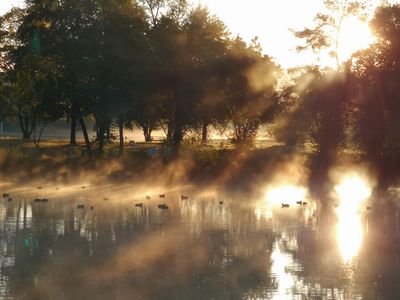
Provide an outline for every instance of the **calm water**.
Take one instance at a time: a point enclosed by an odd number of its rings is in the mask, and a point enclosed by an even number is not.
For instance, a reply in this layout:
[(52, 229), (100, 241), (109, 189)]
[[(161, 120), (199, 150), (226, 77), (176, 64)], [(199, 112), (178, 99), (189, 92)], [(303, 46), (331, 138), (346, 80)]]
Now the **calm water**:
[[(118, 195), (106, 187), (72, 187), (64, 188), (44, 187), (40, 190), (21, 187), (16, 191), (2, 187), (3, 192), (12, 192), (13, 201), (0, 199), (0, 297), (6, 299), (400, 299), (400, 262), (397, 238), (399, 230), (398, 215), (395, 209), (376, 209), (339, 218), (334, 208), (325, 208), (310, 200), (307, 206), (292, 205), (284, 209), (277, 205), (269, 205), (262, 200), (228, 196), (222, 194), (210, 196), (191, 193), (189, 200), (181, 200), (178, 192), (167, 192), (165, 201), (169, 206), (168, 210), (159, 210), (156, 205), (163, 202), (154, 193), (149, 201), (143, 195), (134, 197), (134, 187), (127, 187)], [(50, 198), (48, 203), (36, 202), (32, 199), (41, 196)], [(136, 202), (143, 202), (143, 207), (134, 207)], [(78, 209), (76, 204), (85, 204), (85, 209)]]

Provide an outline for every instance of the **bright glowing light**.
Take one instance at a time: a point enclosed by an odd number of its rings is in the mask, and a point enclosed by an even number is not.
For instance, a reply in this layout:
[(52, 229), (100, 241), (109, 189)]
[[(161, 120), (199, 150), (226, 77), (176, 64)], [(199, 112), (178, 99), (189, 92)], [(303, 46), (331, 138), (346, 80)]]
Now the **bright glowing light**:
[(24, 5), (24, 1), (22, 0), (1, 0), (0, 3), (0, 13), (1, 15), (5, 13), (11, 9), (11, 8), (15, 6), (20, 7)]
[(374, 40), (373, 35), (367, 23), (354, 17), (352, 18), (348, 18), (343, 21), (339, 38), (339, 47), (338, 51), (339, 61), (343, 62), (349, 59), (353, 53), (359, 50), (367, 48)]
[(293, 185), (280, 185), (282, 186), (273, 187), (268, 189), (266, 193), (266, 198), (269, 204), (279, 204), (283, 203), (288, 204), (296, 204), (296, 202), (305, 200), (307, 193), (306, 189), (305, 188)]
[(358, 211), (360, 204), (368, 198), (371, 194), (371, 188), (364, 179), (356, 175), (346, 176), (339, 185), (334, 188), (336, 192), (340, 201), (340, 207), (347, 210)]
[(371, 188), (367, 183), (367, 182), (357, 175), (345, 177), (339, 185), (335, 187), (336, 194), (340, 202), (340, 204), (337, 210), (338, 219), (337, 232), (337, 239), (340, 252), (344, 261), (347, 262), (351, 260), (358, 252), (361, 247), (363, 239), (363, 232), (360, 211), (360, 205), (371, 195)]
[(271, 272), (276, 279), (278, 283), (278, 287), (274, 294), (273, 299), (280, 299), (288, 297), (292, 288), (294, 287), (295, 283), (295, 279), (288, 271), (287, 273), (287, 268), (293, 265), (293, 259), (291, 255), (285, 253), (281, 250), (279, 245), (276, 243), (273, 250), (271, 257), (272, 261)]

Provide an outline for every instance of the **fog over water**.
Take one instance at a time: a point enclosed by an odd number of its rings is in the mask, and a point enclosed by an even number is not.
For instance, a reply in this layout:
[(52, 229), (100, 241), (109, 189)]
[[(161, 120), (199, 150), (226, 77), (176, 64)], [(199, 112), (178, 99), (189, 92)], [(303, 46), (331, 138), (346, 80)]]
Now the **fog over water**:
[[(93, 184), (81, 182), (69, 184), (17, 185), (3, 181), (0, 190), (11, 195), (0, 200), (0, 247), (1, 251), (0, 292), (2, 298), (17, 299), (145, 299), (388, 299), (399, 293), (399, 231), (398, 210), (394, 208), (391, 214), (377, 204), (369, 211), (368, 186), (358, 177), (344, 178), (336, 187), (338, 202), (334, 205), (322, 199), (312, 199), (301, 185), (281, 185), (272, 181), (253, 194), (214, 189), (212, 185), (199, 189), (192, 185), (124, 184)], [(349, 191), (353, 186), (359, 191), (360, 203), (353, 211), (344, 204)], [(160, 209), (157, 205), (165, 203), (169, 209)], [(165, 194), (165, 199), (160, 198), (159, 194)], [(182, 200), (182, 194), (190, 198)], [(49, 201), (36, 200), (44, 197)], [(286, 198), (280, 202), (277, 197)], [(288, 209), (281, 204), (289, 204)]]

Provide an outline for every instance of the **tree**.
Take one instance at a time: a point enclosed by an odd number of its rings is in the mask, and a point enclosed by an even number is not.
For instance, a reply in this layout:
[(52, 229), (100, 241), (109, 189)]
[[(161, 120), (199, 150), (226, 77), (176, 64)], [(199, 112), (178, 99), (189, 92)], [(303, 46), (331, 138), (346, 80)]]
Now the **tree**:
[(278, 108), (278, 100), (275, 93), (276, 89), (278, 67), (272, 62), (271, 58), (262, 54), (262, 50), (256, 38), (249, 47), (238, 36), (232, 43), (229, 50), (228, 58), (226, 62), (224, 94), (224, 105), (226, 106), (228, 118), (232, 123), (234, 131), (233, 141), (238, 144), (245, 144), (252, 145), (255, 139), (260, 124), (272, 121)]
[(387, 179), (393, 177), (400, 163), (399, 155), (400, 147), (400, 122), (398, 117), (400, 113), (400, 91), (398, 79), (400, 75), (400, 44), (397, 37), (400, 33), (400, 5), (387, 5), (379, 8), (371, 22), (371, 26), (376, 37), (376, 42), (368, 49), (361, 51), (354, 56), (351, 63), (352, 73), (358, 85), (358, 96), (354, 101), (355, 135), (355, 140), (367, 157), (368, 161), (374, 166), (380, 176), (380, 182), (384, 184), (388, 183)]
[(96, 59), (96, 71), (94, 75), (95, 84), (94, 95), (95, 98), (92, 107), (99, 133), (98, 137), (100, 153), (103, 149), (105, 135), (110, 128), (112, 119), (116, 118), (119, 130), (120, 140), (120, 151), (123, 151), (124, 138), (123, 133), (124, 124), (128, 121), (129, 111), (128, 107), (133, 108), (140, 95), (143, 94), (143, 87), (144, 73), (148, 59), (147, 54), (147, 37), (146, 39), (147, 26), (143, 10), (139, 7), (130, 1), (123, 0), (105, 1), (99, 1), (101, 9), (101, 14), (96, 22), (100, 34), (97, 41), (98, 45)]
[(341, 62), (339, 55), (340, 42), (340, 33), (342, 29), (343, 21), (350, 16), (356, 16), (361, 18), (365, 18), (365, 13), (366, 5), (364, 1), (338, 0), (325, 0), (323, 1), (326, 12), (318, 13), (315, 17), (315, 26), (312, 28), (306, 28), (302, 30), (293, 32), (296, 37), (305, 41), (303, 45), (296, 47), (300, 51), (310, 49), (315, 53), (319, 53), (322, 51), (326, 51), (335, 59), (337, 70), (340, 70)]
[(198, 7), (191, 11), (182, 22), (178, 19), (164, 16), (159, 21), (151, 30), (150, 37), (154, 60), (154, 68), (158, 74), (153, 80), (152, 86), (154, 91), (152, 98), (158, 100), (158, 108), (161, 113), (160, 121), (166, 125), (167, 139), (177, 150), (187, 129), (194, 128), (206, 118), (200, 114), (203, 99), (205, 99), (207, 82), (217, 75), (216, 66), (226, 53), (227, 49), (228, 34), (224, 25), (217, 17), (210, 15), (206, 8)]
[(59, 119), (62, 115), (62, 107), (57, 100), (57, 74), (53, 63), (36, 56), (29, 56), (24, 59), (24, 64), (20, 66), (14, 73), (9, 95), (12, 105), (17, 113), (17, 115), (24, 139), (30, 138), (36, 127), (38, 120), (47, 123)]
[(43, 120), (58, 119), (58, 113), (56, 97), (58, 70), (56, 63), (50, 56), (42, 56), (42, 49), (45, 54), (51, 43), (42, 43), (42, 38), (49, 34), (49, 20), (44, 16), (51, 16), (50, 1), (47, 6), (29, 0), (27, 10), (14, 9), (3, 17), (2, 24), (5, 29), (2, 35), (2, 55), (4, 63), (2, 69), (6, 73), (6, 77), (8, 82), (7, 96), (10, 104), (18, 118), (24, 138), (30, 138), (38, 120)]
[(145, 9), (147, 14), (147, 18), (149, 21), (152, 27), (157, 27), (161, 21), (166, 18), (169, 19), (180, 20), (184, 18), (187, 12), (188, 4), (187, 0), (138, 0)]
[(13, 54), (20, 44), (17, 34), (18, 29), (26, 11), (22, 9), (14, 8), (11, 11), (0, 17), (0, 120), (10, 119), (16, 116), (12, 106), (12, 92), (11, 75), (14, 69), (14, 65)]

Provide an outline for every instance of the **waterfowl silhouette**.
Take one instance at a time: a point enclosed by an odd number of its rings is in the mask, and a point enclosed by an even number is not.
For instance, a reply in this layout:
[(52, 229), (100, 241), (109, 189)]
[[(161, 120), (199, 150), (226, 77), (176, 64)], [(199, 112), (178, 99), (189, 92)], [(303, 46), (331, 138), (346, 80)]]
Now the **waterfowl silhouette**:
[(159, 197), (161, 199), (165, 199), (166, 194), (165, 196), (165, 194), (160, 194)]
[(84, 209), (85, 205), (84, 207), (84, 204), (78, 204), (77, 207), (77, 209)]
[(150, 196), (146, 195), (146, 200), (150, 200), (152, 198)]
[(3, 198), (6, 198), (10, 196), (10, 194), (4, 193), (3, 196)]
[(225, 203), (223, 201), (219, 201), (219, 204), (222, 205)]
[(136, 203), (135, 206), (138, 207), (142, 208), (143, 207), (143, 203)]
[(189, 196), (187, 196), (181, 195), (181, 200), (188, 200), (189, 198)]
[(168, 209), (168, 206), (165, 204), (159, 204), (158, 207), (160, 209)]
[(282, 203), (281, 206), (283, 208), (289, 208), (290, 206), (291, 205), (287, 204)]

